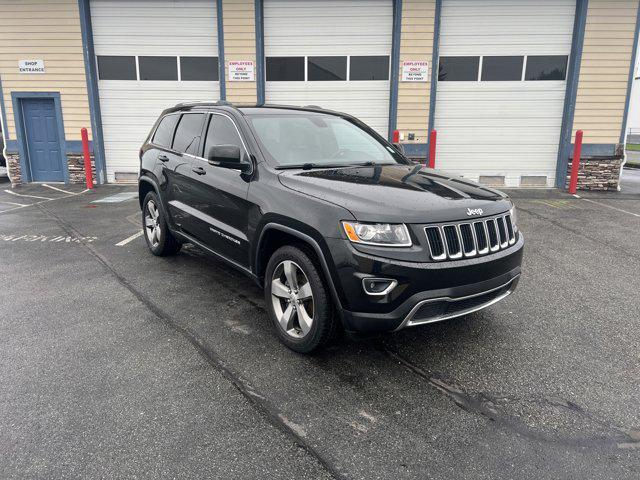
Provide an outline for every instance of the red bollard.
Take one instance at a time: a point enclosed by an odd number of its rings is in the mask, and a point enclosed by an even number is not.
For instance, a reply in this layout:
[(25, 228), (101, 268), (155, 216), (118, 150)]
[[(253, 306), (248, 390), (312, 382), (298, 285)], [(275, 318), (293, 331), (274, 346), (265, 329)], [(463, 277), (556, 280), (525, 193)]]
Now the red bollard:
[(89, 190), (93, 188), (93, 180), (90, 155), (89, 146), (88, 134), (87, 129), (83, 127), (81, 130), (81, 135), (83, 148), (84, 160), (84, 166), (86, 178), (86, 186)]
[(400, 141), (400, 134), (399, 130), (394, 130), (393, 132), (392, 139), (392, 143), (394, 144), (398, 144)]
[(582, 143), (583, 139), (583, 131), (581, 130), (576, 131), (574, 149), (572, 164), (570, 179), (569, 190), (569, 194), (576, 194), (577, 186), (578, 175), (580, 160)]
[(430, 132), (429, 147), (428, 168), (435, 169), (436, 150), (437, 131), (435, 129)]

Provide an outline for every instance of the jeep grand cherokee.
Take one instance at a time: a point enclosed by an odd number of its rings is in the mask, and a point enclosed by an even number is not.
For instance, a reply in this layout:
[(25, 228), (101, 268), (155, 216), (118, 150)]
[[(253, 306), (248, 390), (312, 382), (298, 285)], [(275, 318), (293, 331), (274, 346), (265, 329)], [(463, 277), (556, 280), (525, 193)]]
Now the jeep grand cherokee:
[(263, 288), (269, 315), (282, 342), (297, 352), (309, 352), (329, 342), (340, 326), (351, 332), (386, 332), (448, 319), (484, 308), (506, 297), (515, 289), (520, 274), (524, 240), (517, 226), (514, 205), (504, 193), (412, 163), (393, 145), (353, 116), (314, 107), (302, 108), (279, 106), (235, 107), (224, 102), (183, 104), (163, 111), (140, 151), (141, 167), (139, 185), (143, 227), (148, 247), (154, 255), (174, 255), (186, 241), (193, 243), (244, 272)]

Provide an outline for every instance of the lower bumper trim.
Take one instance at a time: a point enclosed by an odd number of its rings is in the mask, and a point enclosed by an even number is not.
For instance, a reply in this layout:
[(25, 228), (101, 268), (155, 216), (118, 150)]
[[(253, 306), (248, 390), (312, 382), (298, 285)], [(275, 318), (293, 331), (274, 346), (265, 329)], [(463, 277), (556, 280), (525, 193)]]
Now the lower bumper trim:
[(475, 294), (462, 297), (441, 297), (424, 300), (416, 304), (407, 315), (400, 325), (396, 329), (396, 331), (404, 328), (447, 320), (453, 318), (466, 315), (493, 305), (508, 296), (514, 291), (519, 279), (519, 274), (508, 282), (495, 288)]

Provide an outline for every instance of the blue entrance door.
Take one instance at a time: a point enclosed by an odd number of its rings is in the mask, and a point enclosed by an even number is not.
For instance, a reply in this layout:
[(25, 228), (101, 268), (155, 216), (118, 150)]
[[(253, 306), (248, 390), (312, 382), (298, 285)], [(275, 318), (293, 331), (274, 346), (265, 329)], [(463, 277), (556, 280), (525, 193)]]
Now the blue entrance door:
[(64, 175), (54, 100), (45, 98), (27, 98), (22, 100), (23, 115), (27, 142), (28, 158), (31, 173), (32, 181), (64, 181)]

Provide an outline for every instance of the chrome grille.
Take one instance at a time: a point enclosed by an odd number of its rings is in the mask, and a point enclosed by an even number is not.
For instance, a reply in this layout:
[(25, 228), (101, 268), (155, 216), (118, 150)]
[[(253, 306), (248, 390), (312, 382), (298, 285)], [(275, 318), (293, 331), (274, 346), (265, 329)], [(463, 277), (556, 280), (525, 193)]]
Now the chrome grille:
[(447, 253), (450, 259), (458, 259), (462, 257), (461, 243), (459, 233), (456, 225), (447, 225), (443, 227), (444, 234)]
[(425, 232), (429, 248), (431, 259), (435, 261), (454, 260), (479, 256), (505, 249), (516, 242), (515, 230), (509, 213), (491, 217), (471, 222), (458, 222), (454, 224), (432, 225), (425, 227)]

